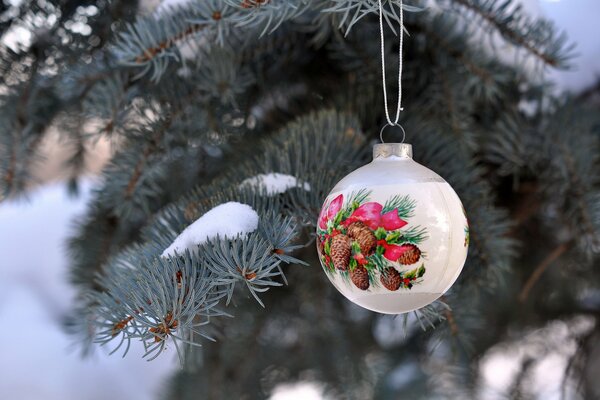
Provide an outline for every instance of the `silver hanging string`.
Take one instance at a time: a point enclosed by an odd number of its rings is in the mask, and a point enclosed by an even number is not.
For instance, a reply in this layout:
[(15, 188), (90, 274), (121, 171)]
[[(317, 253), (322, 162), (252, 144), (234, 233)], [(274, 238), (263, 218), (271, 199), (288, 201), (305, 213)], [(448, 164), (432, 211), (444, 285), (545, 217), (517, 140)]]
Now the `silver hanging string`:
[(386, 83), (385, 60), (385, 46), (383, 24), (383, 11), (382, 0), (378, 0), (379, 6), (379, 20), (381, 44), (382, 81), (384, 102), (385, 114), (387, 122), (380, 131), (380, 139), (383, 144), (383, 137), (382, 137), (384, 129), (388, 126), (398, 126), (402, 129), (403, 135), (402, 143), (404, 140), (406, 135), (404, 130), (398, 123), (400, 116), (400, 112), (403, 111), (402, 102), (402, 76), (403, 62), (402, 58), (403, 50), (403, 5), (402, 0), (399, 1), (400, 7), (400, 33), (398, 64), (398, 99), (396, 112), (394, 120), (391, 119), (388, 108), (388, 103)]

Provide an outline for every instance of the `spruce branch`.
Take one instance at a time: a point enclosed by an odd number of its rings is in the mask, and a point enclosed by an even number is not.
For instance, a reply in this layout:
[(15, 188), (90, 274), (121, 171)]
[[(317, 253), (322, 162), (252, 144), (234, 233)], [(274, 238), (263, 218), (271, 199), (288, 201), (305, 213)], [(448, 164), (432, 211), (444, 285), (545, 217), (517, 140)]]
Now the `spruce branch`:
[[(473, 34), (471, 27), (467, 26), (459, 29), (456, 16), (446, 13), (436, 15), (432, 18), (423, 17), (419, 24), (411, 24), (410, 28), (413, 36), (422, 34), (434, 44), (433, 48), (437, 50), (443, 50), (443, 54), (449, 56), (448, 60), (441, 60), (440, 64), (447, 69), (447, 63), (454, 60), (464, 67), (466, 71), (459, 71), (464, 78), (463, 92), (489, 103), (496, 103), (501, 97), (501, 90), (513, 77), (506, 68), (501, 68), (498, 62), (487, 56), (485, 50), (479, 45), (465, 45)], [(439, 57), (442, 55), (436, 52), (433, 57)]]
[(100, 289), (95, 278), (96, 274), (101, 273), (102, 268), (113, 252), (118, 243), (123, 240), (124, 232), (123, 225), (119, 219), (113, 215), (106, 213), (104, 209), (100, 207), (96, 204), (92, 203), (92, 209), (87, 216), (77, 221), (78, 230), (68, 243), (69, 254), (72, 261), (70, 275), (70, 281), (74, 284), (83, 289)]
[(119, 64), (131, 67), (142, 68), (135, 77), (140, 77), (150, 72), (152, 81), (157, 82), (166, 71), (170, 63), (170, 59), (181, 60), (181, 54), (178, 46), (193, 36), (212, 27), (216, 27), (218, 38), (222, 41), (223, 36), (221, 27), (228, 15), (228, 6), (219, 5), (215, 0), (200, 3), (196, 8), (186, 7), (169, 10), (162, 18), (150, 17), (138, 18), (134, 23), (127, 26), (126, 30), (119, 34), (116, 41), (112, 47), (112, 54)]
[[(544, 20), (533, 21), (523, 13), (521, 5), (514, 5), (512, 0), (501, 2), (494, 0), (450, 0), (455, 4), (476, 15), (489, 26), (493, 28), (505, 39), (511, 43), (526, 50), (547, 65), (557, 68), (569, 68), (567, 63), (574, 45), (566, 45), (566, 34), (562, 33), (557, 35), (556, 30), (552, 23)], [(442, 3), (447, 3), (447, 0), (442, 0)]]
[(303, 14), (312, 7), (311, 2), (306, 0), (293, 0), (279, 1), (261, 0), (257, 1), (249, 0), (223, 0), (237, 11), (236, 26), (241, 27), (247, 26), (253, 28), (257, 31), (259, 36), (272, 33), (277, 29), (285, 22), (294, 20)]
[[(379, 4), (377, 0), (327, 0), (323, 2), (323, 12), (341, 15), (338, 28), (345, 28), (346, 34), (362, 19), (367, 15), (379, 13)], [(397, 29), (400, 21), (399, 12), (399, 2), (396, 0), (389, 0), (383, 4), (383, 17), (388, 26), (394, 34), (398, 35)], [(409, 12), (419, 12), (425, 9), (407, 4), (402, 5), (403, 10)], [(405, 29), (403, 26), (401, 29)]]
[(598, 245), (600, 241), (600, 209), (598, 201), (600, 195), (598, 190), (600, 163), (600, 141), (595, 133), (594, 120), (585, 108), (577, 110), (572, 102), (568, 102), (555, 111), (551, 119), (546, 122), (550, 124), (542, 126), (548, 133), (544, 137), (541, 145), (544, 151), (528, 159), (528, 164), (535, 173), (539, 174), (540, 184), (540, 194), (546, 204), (555, 206), (560, 212), (553, 221), (568, 229), (568, 238), (576, 241), (578, 246), (590, 257), (598, 253)]
[[(43, 98), (49, 94), (42, 92), (34, 83), (36, 73), (34, 69), (31, 81), (12, 89), (0, 102), (0, 199), (6, 198), (10, 195), (22, 194), (31, 179), (29, 169), (39, 158), (36, 152), (40, 143), (44, 136), (44, 131), (46, 127), (55, 116), (55, 110), (37, 116), (39, 104), (32, 100), (37, 97)], [(38, 101), (43, 104), (43, 100)]]
[(523, 303), (527, 301), (529, 294), (531, 290), (546, 270), (567, 251), (569, 250), (573, 243), (567, 242), (568, 243), (563, 243), (555, 247), (555, 249), (549, 254), (535, 267), (533, 272), (527, 280), (521, 291), (518, 296), (519, 301)]
[(163, 149), (160, 143), (164, 134), (170, 124), (170, 118), (157, 122), (152, 130), (148, 129), (144, 130), (147, 135), (151, 135), (148, 141), (143, 135), (136, 139), (131, 139), (123, 151), (115, 155), (103, 173), (107, 179), (103, 188), (97, 190), (98, 201), (103, 204), (105, 209), (110, 210), (120, 218), (131, 218), (140, 212), (149, 213), (147, 198), (155, 197), (159, 190), (157, 183), (159, 177), (165, 171), (154, 162), (155, 169), (150, 165), (151, 157), (156, 160), (162, 155)]
[(115, 71), (109, 70), (109, 72), (102, 72), (89, 76), (82, 77), (78, 83), (85, 85), (81, 95), (83, 101), (81, 113), (83, 117), (92, 118), (102, 118), (102, 123), (95, 135), (104, 135), (110, 138), (114, 138), (125, 133), (127, 119), (132, 111), (131, 100), (137, 88), (134, 88), (129, 76), (121, 71)]
[[(191, 340), (192, 333), (207, 336), (204, 331), (196, 329), (192, 315), (198, 315), (196, 305), (201, 303), (192, 295), (181, 294), (186, 281), (195, 281), (189, 274), (199, 266), (203, 267), (202, 280), (209, 288), (204, 301), (211, 310), (221, 302), (229, 303), (241, 285), (257, 302), (264, 306), (261, 295), (274, 286), (280, 286), (285, 279), (281, 265), (300, 261), (288, 254), (299, 247), (295, 242), (300, 228), (290, 216), (282, 215), (284, 208), (277, 206), (278, 200), (268, 195), (258, 187), (230, 183), (243, 180), (224, 171), (223, 177), (205, 188), (199, 187), (190, 196), (179, 201), (161, 212), (143, 235), (148, 241), (143, 245), (133, 245), (110, 260), (102, 269), (96, 285), (103, 290), (90, 293), (90, 312), (97, 316), (94, 320), (96, 340), (102, 343), (111, 343), (117, 340), (117, 348), (132, 339), (140, 339), (147, 344), (147, 357), (152, 359), (162, 352), (166, 339), (171, 338), (177, 343), (198, 344)], [(264, 142), (263, 163), (247, 165), (247, 173), (257, 173), (265, 168), (305, 176), (307, 170), (318, 172), (318, 166), (307, 164), (306, 156), (321, 152), (336, 154), (341, 165), (345, 161), (340, 155), (356, 152), (356, 143), (348, 144), (337, 135), (341, 131), (353, 136), (359, 134), (349, 129), (355, 122), (346, 116), (328, 112), (308, 116), (285, 127), (286, 135), (276, 135), (280, 143)], [(233, 199), (249, 205), (260, 215), (259, 229), (238, 238), (218, 237), (201, 244), (195, 249), (167, 258), (158, 256), (166, 244), (185, 227), (190, 202), (199, 206), (193, 214), (200, 214), (217, 205)], [(311, 182), (311, 190), (321, 193), (327, 188), (319, 188), (316, 182)], [(331, 147), (316, 146), (316, 144), (331, 141)], [(291, 202), (297, 189), (289, 192), (292, 197), (282, 197)], [(179, 308), (171, 306), (175, 300)], [(289, 158), (294, 152), (297, 159)]]
[(464, 139), (469, 132), (469, 130), (466, 126), (464, 119), (459, 116), (463, 114), (457, 110), (458, 104), (457, 97), (450, 85), (450, 80), (445, 70), (444, 69), (440, 69), (439, 77), (441, 84), (443, 99), (443, 105), (447, 108), (447, 112), (445, 113), (447, 116), (446, 120), (452, 134), (456, 136), (457, 139), (464, 143), (467, 143), (474, 148), (475, 141), (471, 140), (464, 142), (460, 139)]

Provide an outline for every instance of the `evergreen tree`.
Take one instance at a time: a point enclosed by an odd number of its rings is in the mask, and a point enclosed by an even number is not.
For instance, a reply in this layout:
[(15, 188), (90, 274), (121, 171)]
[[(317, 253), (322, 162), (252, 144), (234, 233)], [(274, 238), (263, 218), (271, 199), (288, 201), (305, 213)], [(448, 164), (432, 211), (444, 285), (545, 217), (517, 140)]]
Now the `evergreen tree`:
[[(572, 46), (549, 22), (532, 20), (510, 0), (414, 0), (405, 5), (404, 108), (401, 120), (418, 161), (441, 174), (455, 189), (465, 205), (471, 226), (469, 257), (460, 279), (441, 300), (412, 314), (396, 318), (362, 310), (345, 300), (329, 283), (319, 264), (314, 247), (314, 229), (323, 199), (339, 179), (367, 161), (384, 121), (377, 0), (193, 0), (151, 11), (134, 1), (24, 0), (16, 5), (0, 4), (0, 36), (5, 38), (23, 26), (33, 32), (29, 42), (0, 48), (0, 199), (22, 194), (31, 182), (29, 171), (39, 161), (39, 145), (51, 127), (59, 127), (66, 146), (72, 146), (70, 187), (76, 191), (89, 144), (103, 137), (112, 140), (114, 153), (69, 246), (72, 264), (70, 279), (80, 292), (67, 326), (88, 351), (98, 343), (125, 354), (131, 341), (144, 341), (148, 358), (160, 363), (164, 347), (175, 347), (183, 365), (164, 395), (166, 399), (212, 399), (263, 398), (281, 381), (311, 379), (323, 383), (330, 393), (344, 399), (441, 398), (473, 398), (477, 396), (477, 358), (510, 335), (522, 335), (555, 319), (571, 323), (573, 316), (589, 316), (595, 322), (590, 329), (572, 335), (580, 344), (566, 372), (565, 386), (583, 378), (589, 352), (599, 333), (597, 292), (600, 279), (596, 265), (600, 248), (600, 116), (583, 98), (557, 97), (542, 72), (550, 68), (568, 68)], [(163, 254), (183, 230), (210, 211), (202, 229), (218, 228), (244, 234), (213, 237), (188, 250)], [(393, 86), (397, 53), (398, 2), (384, 1), (389, 85)], [(392, 383), (403, 366), (416, 370), (403, 387)], [(592, 398), (592, 381), (576, 387), (582, 398)], [(528, 393), (524, 379), (517, 380), (511, 394)], [(240, 211), (239, 218), (221, 216), (217, 207)], [(519, 376), (526, 378), (535, 358), (522, 364)], [(243, 230), (245, 221), (256, 215), (258, 228)]]

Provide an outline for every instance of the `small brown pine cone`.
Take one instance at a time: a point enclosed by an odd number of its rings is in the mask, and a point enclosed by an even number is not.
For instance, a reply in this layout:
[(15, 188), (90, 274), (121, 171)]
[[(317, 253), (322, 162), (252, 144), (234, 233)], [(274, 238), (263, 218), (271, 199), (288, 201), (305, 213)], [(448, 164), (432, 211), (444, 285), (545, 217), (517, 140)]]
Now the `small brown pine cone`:
[(354, 222), (348, 226), (348, 236), (352, 239), (357, 241), (360, 247), (361, 252), (364, 256), (368, 256), (372, 254), (376, 248), (377, 240), (374, 234), (369, 227), (368, 227), (362, 222)]
[(359, 265), (354, 269), (350, 271), (350, 277), (352, 281), (356, 287), (362, 290), (367, 290), (370, 286), (368, 272), (363, 266)]
[(387, 268), (381, 273), (380, 280), (384, 287), (391, 291), (395, 291), (398, 290), (402, 283), (402, 279), (400, 273), (396, 269), (392, 268)]
[(415, 263), (419, 261), (421, 255), (421, 251), (420, 250), (416, 245), (412, 244), (405, 244), (402, 246), (406, 246), (410, 248), (402, 254), (398, 259), (398, 263), (399, 262), (404, 265), (410, 265)]
[(331, 258), (333, 262), (336, 269), (342, 270), (346, 271), (349, 264), (351, 253), (351, 241), (346, 235), (342, 234), (338, 234), (332, 238), (330, 248)]

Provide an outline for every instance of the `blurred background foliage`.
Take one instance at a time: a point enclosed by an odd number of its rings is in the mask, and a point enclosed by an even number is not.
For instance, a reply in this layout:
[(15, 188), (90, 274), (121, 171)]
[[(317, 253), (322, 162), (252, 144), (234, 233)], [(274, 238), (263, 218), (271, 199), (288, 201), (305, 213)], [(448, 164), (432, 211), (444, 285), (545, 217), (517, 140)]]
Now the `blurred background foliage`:
[[(69, 157), (63, 169), (73, 194), (101, 141), (109, 144), (111, 157), (70, 242), (70, 279), (79, 294), (65, 325), (88, 353), (98, 342), (125, 354), (131, 340), (145, 342), (148, 357), (159, 363), (164, 347), (175, 346), (184, 368), (174, 375), (163, 398), (265, 398), (280, 382), (309, 381), (320, 385), (328, 397), (345, 399), (440, 398), (536, 398), (541, 392), (535, 382), (548, 354), (561, 354), (559, 393), (568, 398), (597, 398), (600, 390), (593, 378), (598, 370), (598, 254), (600, 250), (599, 125), (597, 86), (572, 97), (559, 94), (545, 77), (546, 70), (572, 68), (573, 44), (548, 21), (533, 19), (514, 1), (472, 0), (406, 1), (406, 31), (403, 123), (418, 161), (441, 174), (459, 193), (469, 216), (471, 241), (468, 262), (456, 285), (439, 301), (421, 311), (398, 318), (360, 310), (337, 293), (320, 270), (313, 243), (313, 228), (323, 199), (338, 179), (369, 160), (369, 152), (383, 122), (376, 0), (208, 0), (154, 4), (131, 1), (25, 1), (0, 4), (0, 200), (22, 197), (36, 180), (33, 171), (45, 162), (41, 149), (45, 139), (56, 130)], [(184, 228), (214, 207), (231, 200), (250, 205), (260, 216), (259, 230), (240, 239), (220, 238), (173, 259), (159, 256)], [(393, 88), (397, 53), (398, 2), (384, 2), (389, 85)], [(508, 385), (490, 392), (485, 359), (501, 354), (518, 361)], [(242, 184), (246, 179), (272, 173), (292, 175), (298, 183), (278, 193), (267, 193), (263, 186)]]

